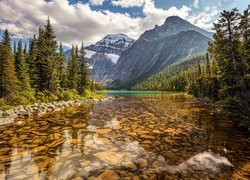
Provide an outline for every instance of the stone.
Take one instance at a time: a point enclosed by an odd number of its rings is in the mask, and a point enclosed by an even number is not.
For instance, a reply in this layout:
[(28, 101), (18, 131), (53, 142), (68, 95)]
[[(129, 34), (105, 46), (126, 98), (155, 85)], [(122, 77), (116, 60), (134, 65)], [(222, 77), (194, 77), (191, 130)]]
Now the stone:
[(152, 133), (159, 134), (163, 133), (162, 132), (158, 130), (153, 130)]
[(53, 141), (50, 145), (49, 143), (48, 147), (53, 147), (53, 148), (58, 146), (62, 144), (63, 144), (64, 140), (61, 138), (60, 139)]
[(145, 168), (149, 165), (148, 164), (147, 160), (140, 158), (138, 159), (138, 163), (141, 169)]
[(139, 176), (135, 176), (134, 175), (133, 180), (140, 180)]
[(81, 177), (76, 177), (71, 180), (83, 180), (83, 178)]
[(155, 139), (155, 137), (154, 136), (146, 135), (141, 135), (140, 137), (144, 139)]
[(72, 127), (75, 128), (83, 128), (87, 126), (84, 124), (73, 124)]
[(95, 153), (94, 156), (107, 163), (114, 165), (119, 165), (123, 160), (123, 156), (120, 154), (110, 151), (105, 151), (103, 152)]
[(112, 130), (110, 129), (96, 129), (92, 131), (99, 134), (107, 134)]
[(82, 167), (86, 167), (86, 166), (90, 165), (90, 161), (82, 161), (84, 162), (80, 162), (80, 164)]
[(105, 170), (102, 174), (97, 177), (97, 180), (119, 180), (119, 175), (113, 170)]
[(30, 149), (31, 154), (37, 153), (46, 149), (48, 148), (44, 146), (40, 146), (35, 148), (34, 147), (31, 151)]
[(36, 164), (34, 164), (29, 166), (28, 166), (26, 170), (26, 173), (29, 174), (34, 174), (39, 172), (39, 169)]
[(0, 172), (4, 170), (5, 169), (4, 165), (0, 164)]
[(128, 162), (123, 162), (122, 165), (127, 169), (131, 171), (136, 171), (137, 169), (136, 165), (131, 161), (126, 161)]

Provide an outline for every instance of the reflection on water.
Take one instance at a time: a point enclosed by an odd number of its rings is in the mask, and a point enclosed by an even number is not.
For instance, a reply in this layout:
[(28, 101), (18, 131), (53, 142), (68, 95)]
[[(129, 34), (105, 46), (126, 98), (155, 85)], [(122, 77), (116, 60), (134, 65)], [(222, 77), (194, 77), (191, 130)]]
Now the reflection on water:
[[(219, 178), (223, 179), (230, 178), (249, 178), (250, 170), (250, 148), (248, 132), (234, 127), (232, 122), (218, 110), (213, 108), (203, 108), (192, 99), (182, 94), (167, 94), (154, 93), (150, 94), (128, 94), (123, 97), (112, 102), (105, 102), (67, 109), (39, 118), (29, 119), (11, 126), (0, 126), (0, 179), (71, 179), (77, 177), (85, 178), (94, 177), (105, 179), (105, 177), (122, 178), (128, 177), (136, 179), (162, 179)], [(114, 171), (109, 171), (101, 175), (105, 169), (113, 169)]]

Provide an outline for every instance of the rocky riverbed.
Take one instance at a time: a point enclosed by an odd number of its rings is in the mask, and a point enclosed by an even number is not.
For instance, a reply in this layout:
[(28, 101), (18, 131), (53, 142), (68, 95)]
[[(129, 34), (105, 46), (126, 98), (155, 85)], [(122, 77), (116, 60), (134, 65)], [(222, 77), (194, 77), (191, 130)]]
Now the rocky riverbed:
[[(0, 126), (0, 179), (96, 179), (100, 180), (127, 179), (227, 179), (247, 178), (250, 171), (249, 167), (250, 157), (249, 143), (247, 139), (248, 134), (232, 127), (232, 123), (222, 117), (216, 109), (203, 109), (191, 99), (186, 99), (182, 96), (162, 95), (129, 96), (111, 101), (105, 101), (98, 103), (84, 103), (79, 106), (70, 107), (51, 113), (26, 119), (21, 119), (15, 124)], [(216, 118), (217, 123), (213, 124)]]
[(7, 110), (5, 111), (1, 111), (0, 109), (0, 125), (9, 124), (9, 123), (13, 123), (20, 118), (28, 118), (34, 116), (39, 116), (56, 111), (59, 111), (63, 109), (63, 108), (75, 106), (80, 106), (86, 103), (100, 102), (109, 101), (114, 99), (118, 97), (115, 96), (108, 96), (110, 97), (106, 97), (99, 99), (89, 99), (77, 101), (60, 101), (48, 103), (41, 103), (39, 104), (37, 103), (33, 105), (23, 106), (18, 106), (12, 109)]

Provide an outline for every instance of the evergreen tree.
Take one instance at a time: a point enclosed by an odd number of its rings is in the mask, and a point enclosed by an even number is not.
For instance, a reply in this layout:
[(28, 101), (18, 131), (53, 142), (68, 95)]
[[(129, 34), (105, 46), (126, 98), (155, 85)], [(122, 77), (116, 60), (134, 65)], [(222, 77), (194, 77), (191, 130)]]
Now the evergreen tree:
[(16, 42), (15, 40), (13, 46), (14, 48), (13, 53), (15, 57), (17, 51), (16, 50)]
[(62, 43), (60, 43), (59, 47), (58, 62), (58, 73), (60, 85), (60, 87), (65, 88), (66, 88), (66, 76), (65, 61), (66, 63), (65, 57), (63, 53), (64, 50), (63, 49)]
[(57, 68), (58, 70), (57, 52), (56, 54), (57, 47), (56, 36), (52, 27), (50, 23), (50, 19), (48, 18), (46, 22), (44, 31), (45, 49), (44, 47), (45, 62), (47, 63), (47, 67), (44, 68), (47, 68), (48, 74), (46, 81), (47, 81), (46, 88), (48, 90), (53, 93), (55, 93), (56, 92), (59, 85), (58, 73)]
[(22, 48), (22, 43), (21, 38), (18, 43), (18, 46), (15, 61), (15, 70), (18, 80), (19, 78), (21, 90), (31, 90), (30, 83), (29, 74), (28, 76), (27, 69), (27, 64), (26, 64), (24, 52)]
[(30, 40), (30, 44), (29, 51), (27, 59), (28, 72), (30, 80), (30, 83), (33, 88), (37, 88), (39, 86), (37, 85), (38, 79), (38, 71), (39, 73), (37, 66), (37, 51), (36, 38), (34, 34), (34, 37)]
[(210, 64), (209, 57), (208, 53), (206, 53), (206, 75), (209, 76), (210, 76), (211, 72)]
[(80, 66), (79, 75), (79, 83), (78, 87), (79, 91), (78, 89), (80, 95), (83, 95), (85, 89), (89, 89), (89, 80), (88, 76), (89, 74), (88, 70), (88, 66), (85, 56), (84, 46), (82, 42), (82, 45), (80, 51), (79, 68)]
[(1, 44), (2, 48), (1, 49), (1, 74), (1, 82), (0, 93), (0, 97), (3, 97), (8, 101), (6, 102), (13, 103), (15, 100), (14, 96), (15, 98), (18, 94), (18, 80), (15, 74), (14, 59), (11, 48), (11, 42), (9, 34), (7, 30), (7, 28), (4, 32)]
[(240, 26), (240, 30), (242, 35), (243, 41), (243, 54), (245, 62), (247, 66), (247, 73), (250, 74), (250, 8), (247, 8), (243, 13), (241, 16)]
[(45, 45), (44, 31), (40, 26), (39, 31), (37, 43), (37, 56), (36, 63), (38, 74), (38, 78), (36, 83), (39, 91), (43, 91), (47, 89), (48, 89), (48, 81), (50, 76), (49, 75), (50, 73), (47, 62), (46, 63)]
[(77, 88), (79, 76), (79, 67), (78, 58), (77, 60), (78, 55), (76, 55), (76, 52), (78, 52), (74, 46), (75, 45), (72, 45), (71, 54), (70, 63), (69, 61), (68, 69), (69, 73), (68, 74), (69, 84), (69, 88), (72, 89), (76, 90), (79, 88)]

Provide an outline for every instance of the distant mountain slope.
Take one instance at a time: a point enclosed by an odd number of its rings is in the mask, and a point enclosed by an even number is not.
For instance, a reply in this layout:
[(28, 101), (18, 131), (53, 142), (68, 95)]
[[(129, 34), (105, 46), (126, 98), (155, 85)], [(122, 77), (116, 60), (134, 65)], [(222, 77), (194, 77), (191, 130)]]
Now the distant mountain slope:
[[(108, 35), (106, 36), (95, 44), (85, 47), (86, 57), (91, 68), (91, 78), (94, 78), (96, 82), (100, 82), (102, 83), (112, 71), (119, 58), (121, 54), (129, 48), (131, 47), (134, 42), (134, 40), (126, 35), (122, 34), (111, 34), (113, 35)], [(70, 59), (70, 50), (65, 52), (66, 59)]]
[(180, 18), (181, 17), (173, 16), (166, 19), (165, 23), (161, 26), (155, 26), (155, 28), (151, 30), (144, 32), (140, 37), (128, 50), (123, 53), (114, 68), (111, 74), (104, 81), (106, 86), (111, 89), (129, 89), (136, 84), (147, 78), (151, 75), (161, 70), (161, 69), (174, 63), (178, 60), (197, 54), (204, 53), (207, 49), (209, 40), (211, 42), (212, 33), (208, 32), (193, 25), (187, 21)]
[[(205, 54), (199, 54), (201, 55), (196, 55), (185, 59), (171, 65), (165, 68), (159, 72), (153, 75), (141, 82), (137, 84), (132, 88), (135, 90), (154, 90), (175, 91), (184, 91), (182, 84), (183, 83), (185, 83), (185, 79), (181, 80), (182, 76), (179, 74), (183, 74), (183, 76), (186, 76), (187, 74), (185, 71), (192, 69), (197, 68), (197, 60), (201, 61), (199, 62), (201, 63), (205, 62), (206, 58), (205, 59)], [(178, 83), (179, 85), (181, 82), (181, 86), (178, 87)]]

